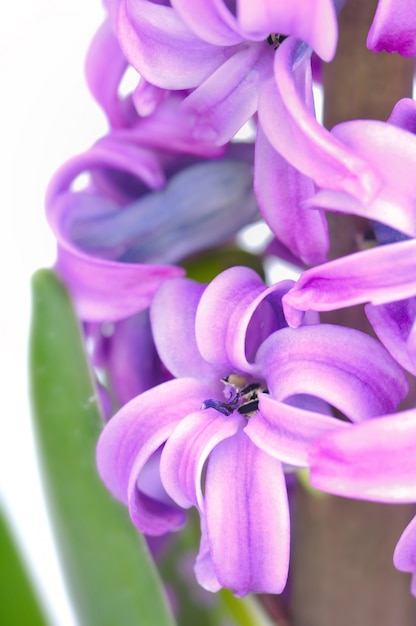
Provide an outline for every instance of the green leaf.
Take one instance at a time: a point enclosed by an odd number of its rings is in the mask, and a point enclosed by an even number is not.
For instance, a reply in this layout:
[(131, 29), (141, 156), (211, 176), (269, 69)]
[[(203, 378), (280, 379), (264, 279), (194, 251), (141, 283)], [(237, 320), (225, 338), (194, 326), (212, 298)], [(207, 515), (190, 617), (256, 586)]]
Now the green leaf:
[(9, 525), (0, 506), (0, 623), (12, 626), (16, 625), (44, 626), (48, 623), (39, 603), (25, 565), (21, 558), (16, 542), (10, 530)]
[(102, 424), (97, 398), (97, 393), (85, 353), (82, 334), (66, 289), (51, 270), (40, 270), (33, 276), (33, 310), (30, 346), (30, 375), (33, 410), (41, 465), (52, 520), (63, 567), (71, 598), (80, 623), (85, 626), (170, 626), (174, 624), (158, 575), (144, 540), (132, 525), (125, 507), (113, 499), (99, 479), (95, 464), (95, 448)]

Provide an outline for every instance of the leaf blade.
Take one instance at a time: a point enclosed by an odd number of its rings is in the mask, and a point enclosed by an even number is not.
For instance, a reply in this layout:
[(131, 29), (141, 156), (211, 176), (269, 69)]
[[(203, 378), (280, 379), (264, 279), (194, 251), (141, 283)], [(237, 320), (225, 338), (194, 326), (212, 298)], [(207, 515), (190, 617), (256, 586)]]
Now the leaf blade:
[(39, 270), (32, 279), (33, 307), (30, 343), (30, 381), (35, 428), (43, 469), (44, 480), (57, 542), (71, 596), (81, 624), (99, 626), (154, 624), (160, 626), (174, 626), (174, 620), (170, 611), (157, 573), (144, 540), (134, 528), (124, 507), (113, 499), (100, 481), (95, 465), (95, 447), (102, 426), (96, 392), (84, 348), (81, 331), (66, 290), (54, 273), (49, 270)]

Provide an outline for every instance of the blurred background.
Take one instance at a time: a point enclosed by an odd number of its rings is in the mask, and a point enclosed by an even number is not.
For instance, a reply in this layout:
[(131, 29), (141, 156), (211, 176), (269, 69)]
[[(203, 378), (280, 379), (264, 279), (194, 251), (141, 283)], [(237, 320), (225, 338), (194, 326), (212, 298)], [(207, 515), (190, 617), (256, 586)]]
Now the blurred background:
[(30, 276), (38, 268), (53, 264), (55, 245), (44, 218), (44, 192), (51, 174), (64, 160), (87, 147), (106, 130), (104, 118), (88, 93), (84, 77), (84, 58), (90, 39), (102, 20), (104, 13), (99, 0), (48, 0), (20, 0), (19, 4), (4, 3), (1, 10), (0, 29), (0, 69), (1, 83), (0, 120), (1, 194), (2, 203), (1, 260), (0, 354), (2, 359), (1, 378), (2, 402), (0, 444), (0, 499), (49, 612), (53, 626), (75, 626), (62, 583), (51, 539), (40, 486), (31, 426), (27, 378), (27, 347), (30, 316)]

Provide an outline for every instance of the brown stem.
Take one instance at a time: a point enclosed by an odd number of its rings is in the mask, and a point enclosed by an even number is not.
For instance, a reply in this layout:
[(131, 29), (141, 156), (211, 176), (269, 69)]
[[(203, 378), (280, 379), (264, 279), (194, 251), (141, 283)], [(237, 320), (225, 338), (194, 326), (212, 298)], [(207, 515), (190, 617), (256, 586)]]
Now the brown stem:
[(292, 626), (413, 626), (416, 622), (416, 603), (410, 592), (410, 576), (395, 570), (392, 560), (393, 550), (402, 531), (414, 513), (414, 507), (363, 502), (326, 495), (321, 498), (312, 495), (299, 486), (297, 491), (294, 512), (292, 564), (294, 574), (291, 583)]
[[(392, 561), (394, 547), (402, 531), (414, 513), (414, 507), (409, 505), (389, 505), (357, 501), (326, 495), (320, 498), (312, 495), (299, 486), (294, 500), (290, 611), (293, 626), (413, 626), (416, 622), (416, 603), (409, 590), (410, 577), (395, 570)], [(342, 121), (363, 118), (387, 119), (396, 101), (411, 94), (414, 68), (413, 60), (383, 53), (376, 55), (365, 49), (366, 38), (377, 4), (377, 0), (347, 0), (339, 17), (340, 31), (336, 59), (324, 67), (324, 123), (329, 128)], [(359, 250), (359, 238), (366, 223), (351, 216), (328, 214), (331, 239), (331, 259)], [(354, 307), (322, 316), (323, 320), (369, 331), (369, 327), (361, 308)]]

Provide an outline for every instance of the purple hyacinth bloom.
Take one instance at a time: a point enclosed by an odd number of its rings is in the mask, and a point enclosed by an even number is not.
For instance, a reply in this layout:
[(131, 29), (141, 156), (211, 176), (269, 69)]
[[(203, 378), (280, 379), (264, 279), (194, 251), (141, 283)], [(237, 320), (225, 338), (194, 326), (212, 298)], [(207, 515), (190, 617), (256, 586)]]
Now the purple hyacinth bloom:
[[(241, 0), (237, 3), (207, 0), (192, 3), (181, 0), (157, 3), (146, 0), (114, 0), (106, 2), (110, 19), (125, 56), (142, 77), (133, 96), (135, 107), (142, 114), (156, 107), (169, 90), (181, 90), (187, 93), (181, 108), (192, 123), (192, 132), (196, 138), (204, 138), (218, 145), (226, 143), (257, 113), (260, 99), (277, 129), (283, 128), (285, 120), (279, 120), (273, 99), (261, 94), (265, 91), (269, 94), (268, 82), (274, 82), (274, 59), (289, 40), (307, 51), (305, 63), (309, 65), (312, 48), (326, 61), (334, 55), (337, 38), (336, 10), (341, 3), (324, 0), (313, 3), (303, 0), (287, 3), (262, 0), (254, 4), (249, 0)], [(325, 261), (329, 246), (326, 222), (320, 210), (304, 211), (300, 204), (316, 193), (313, 182), (303, 175), (275, 150), (259, 126), (256, 139), (255, 187), (261, 213), (279, 241), (304, 263), (309, 265)], [(310, 84), (306, 90), (307, 106), (312, 106)], [(308, 44), (299, 44), (300, 39)]]
[[(166, 281), (157, 292), (151, 307), (152, 330), (160, 358), (174, 378), (143, 393), (125, 405), (106, 425), (98, 443), (97, 459), (100, 475), (111, 492), (128, 506), (132, 520), (139, 529), (152, 536), (180, 528), (184, 521), (184, 509), (196, 505), (201, 517), (202, 539), (195, 572), (199, 582), (212, 592), (227, 586), (238, 595), (254, 592), (280, 593), (286, 582), (289, 557), (289, 517), (284, 472), (288, 466), (306, 467), (311, 443), (332, 430), (348, 429), (352, 423), (393, 412), (407, 391), (407, 382), (402, 371), (379, 342), (358, 331), (329, 325), (319, 325), (315, 314), (307, 314), (300, 329), (288, 328), (280, 301), (293, 283), (288, 280), (266, 288), (258, 275), (248, 268), (234, 267), (220, 274), (207, 287), (184, 278)], [(336, 420), (331, 413), (330, 406), (335, 406), (346, 416), (347, 421)]]
[[(218, 148), (190, 137), (188, 119), (178, 111), (180, 95), (165, 100), (150, 117), (139, 118), (133, 126), (114, 130), (98, 141), (86, 152), (72, 158), (60, 168), (51, 181), (47, 196), (47, 215), (58, 241), (57, 269), (72, 292), (81, 318), (90, 321), (106, 321), (122, 319), (148, 307), (159, 284), (168, 278), (183, 275), (183, 270), (173, 265), (191, 254), (229, 240), (244, 226), (260, 218), (253, 188), (253, 145), (240, 143)], [(81, 190), (74, 185), (79, 175), (89, 173), (89, 180)]]
[(367, 47), (375, 52), (379, 52), (384, 50), (390, 53), (397, 52), (404, 56), (416, 56), (416, 6), (413, 0), (378, 0), (377, 9), (367, 39)]
[(317, 188), (317, 193), (304, 199), (302, 207), (304, 211), (312, 208), (358, 215), (387, 224), (409, 236), (416, 236), (416, 220), (414, 199), (416, 188), (413, 174), (416, 164), (416, 104), (408, 98), (398, 102), (387, 122), (372, 120), (355, 120), (338, 124), (330, 132), (318, 123), (305, 97), (305, 92), (309, 79), (305, 64), (305, 54), (294, 39), (284, 44), (275, 56), (275, 80), (267, 83), (259, 99), (259, 121), (270, 143), (287, 161), (303, 175), (311, 179)]
[(292, 291), (284, 299), (285, 313), (290, 324), (295, 327), (302, 318), (302, 310), (327, 311), (368, 302), (366, 313), (377, 334), (395, 358), (412, 373), (416, 373), (416, 364), (413, 347), (416, 340), (416, 225), (415, 203), (416, 189), (413, 173), (416, 162), (416, 105), (411, 99), (403, 99), (396, 104), (387, 123), (368, 120), (343, 123), (333, 130), (353, 147), (377, 170), (382, 186), (370, 203), (363, 203), (342, 191), (320, 190), (309, 204), (356, 214), (378, 221), (375, 225), (375, 231), (384, 245), (343, 257), (308, 270), (302, 275)]
[(413, 174), (416, 163), (416, 102), (406, 98), (399, 101), (395, 106), (387, 122), (372, 120), (356, 120), (339, 124), (332, 129), (331, 134), (362, 159), (375, 174), (380, 185), (371, 198), (357, 196), (340, 187), (331, 189), (326, 185), (314, 197), (306, 202), (305, 206), (358, 215), (368, 219), (378, 221), (393, 228), (410, 237), (416, 237), (416, 212), (414, 200), (416, 193), (416, 184)]
[(337, 25), (335, 9), (332, 0), (321, 0), (312, 4), (306, 0), (294, 0), (291, 4), (266, 0), (261, 0), (254, 5), (250, 0), (240, 0), (237, 7), (231, 2), (204, 0), (190, 3), (183, 0), (155, 3), (148, 0), (112, 0), (106, 3), (115, 32), (127, 59), (148, 82), (164, 89), (195, 89), (201, 85), (206, 93), (210, 85), (217, 91), (222, 90), (223, 99), (232, 98), (247, 110), (255, 103), (249, 104), (266, 74), (270, 74), (274, 48), (279, 46), (279, 34), (287, 36), (291, 35), (306, 42), (326, 61), (330, 61), (335, 52), (337, 37)]

